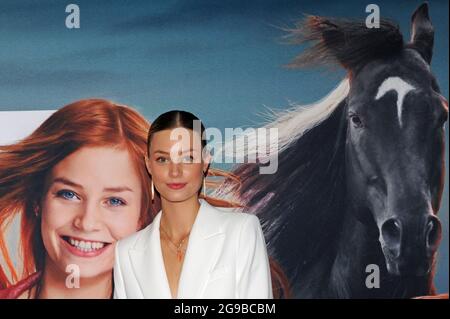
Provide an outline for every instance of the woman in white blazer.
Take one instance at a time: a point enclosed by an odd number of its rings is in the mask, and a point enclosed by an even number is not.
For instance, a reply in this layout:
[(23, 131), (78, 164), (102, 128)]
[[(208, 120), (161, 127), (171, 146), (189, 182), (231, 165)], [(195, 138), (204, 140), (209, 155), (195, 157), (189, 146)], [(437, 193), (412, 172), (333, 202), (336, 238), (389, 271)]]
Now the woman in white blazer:
[(205, 177), (209, 166), (210, 156), (205, 150), (206, 142), (202, 139), (205, 129), (199, 119), (190, 113), (182, 111), (171, 111), (161, 115), (152, 123), (148, 137), (149, 155), (146, 159), (147, 168), (152, 179), (152, 199), (160, 199), (162, 209), (156, 216), (151, 225), (127, 238), (119, 241), (116, 247), (116, 256), (114, 270), (114, 298), (221, 298), (273, 298), (269, 262), (264, 238), (259, 221), (256, 216), (212, 206), (204, 199), (199, 198), (202, 187), (205, 195)]

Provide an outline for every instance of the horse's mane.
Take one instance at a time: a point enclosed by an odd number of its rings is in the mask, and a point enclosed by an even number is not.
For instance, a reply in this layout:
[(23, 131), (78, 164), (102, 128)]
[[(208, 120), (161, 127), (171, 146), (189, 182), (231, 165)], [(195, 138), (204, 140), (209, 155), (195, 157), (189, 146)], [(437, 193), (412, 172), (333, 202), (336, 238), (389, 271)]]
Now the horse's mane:
[[(278, 150), (270, 156), (278, 156), (278, 171), (274, 174), (262, 175), (258, 173), (261, 164), (251, 163), (238, 165), (233, 172), (241, 181), (241, 185), (231, 181), (224, 183), (215, 196), (230, 197), (244, 205), (247, 212), (258, 214), (262, 223), (270, 253), (281, 263), (291, 280), (301, 268), (309, 266), (314, 259), (326, 254), (324, 250), (329, 250), (333, 245), (339, 232), (342, 216), (338, 215), (345, 200), (344, 191), (344, 151), (346, 127), (345, 114), (345, 105), (349, 87), (349, 80), (345, 79), (326, 97), (317, 103), (307, 106), (295, 106), (288, 110), (273, 114), (273, 121), (266, 125), (265, 128), (278, 128), (279, 134)], [(257, 144), (247, 143), (245, 149), (239, 148), (238, 152), (256, 153)], [(245, 138), (255, 138), (250, 135)]]
[(289, 34), (285, 37), (293, 44), (299, 44), (308, 43), (312, 45), (307, 48), (288, 65), (292, 67), (301, 67), (321, 65), (339, 65), (354, 71), (360, 66), (365, 64), (370, 61), (394, 55), (401, 51), (404, 46), (403, 37), (397, 24), (389, 20), (381, 19), (379, 28), (368, 28), (364, 21), (323, 17), (307, 15), (304, 19), (297, 23), (295, 28), (289, 30)]

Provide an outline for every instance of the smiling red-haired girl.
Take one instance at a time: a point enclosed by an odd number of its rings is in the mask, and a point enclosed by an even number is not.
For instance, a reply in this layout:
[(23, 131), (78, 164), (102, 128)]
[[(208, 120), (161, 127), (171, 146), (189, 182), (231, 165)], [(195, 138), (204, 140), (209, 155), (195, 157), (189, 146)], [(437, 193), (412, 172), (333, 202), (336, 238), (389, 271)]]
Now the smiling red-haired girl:
[[(150, 222), (152, 215), (152, 207), (157, 207), (158, 203), (150, 207), (150, 183), (143, 159), (146, 151), (146, 137), (150, 125), (140, 114), (131, 108), (100, 99), (86, 99), (70, 104), (57, 111), (29, 136), (16, 144), (0, 146), (0, 251), (9, 272), (0, 268), (0, 298), (110, 298), (113, 290), (112, 273), (114, 258), (114, 246), (116, 241), (139, 230)], [(5, 233), (10, 222), (20, 215), (20, 253), (21, 258), (20, 276), (13, 262), (6, 243)], [(67, 270), (76, 270), (72, 275), (79, 276), (79, 284), (72, 287), (66, 286)]]

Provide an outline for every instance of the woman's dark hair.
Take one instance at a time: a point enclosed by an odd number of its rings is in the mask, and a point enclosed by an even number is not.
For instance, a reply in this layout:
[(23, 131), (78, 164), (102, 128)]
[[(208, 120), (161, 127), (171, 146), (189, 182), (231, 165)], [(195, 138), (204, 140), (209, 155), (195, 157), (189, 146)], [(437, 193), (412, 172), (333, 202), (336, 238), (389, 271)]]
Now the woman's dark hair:
[[(174, 110), (162, 114), (156, 118), (154, 122), (151, 123), (147, 141), (149, 150), (152, 136), (157, 132), (168, 129), (172, 129), (181, 127), (195, 131), (200, 128), (202, 150), (206, 148), (205, 128), (202, 122), (194, 114), (184, 111)], [(270, 268), (272, 281), (273, 293), (275, 298), (291, 298), (292, 293), (289, 284), (289, 282), (283, 270), (276, 260), (271, 257), (269, 257)], [(208, 196), (204, 196), (204, 199), (212, 205), (219, 207), (226, 207), (243, 208), (240, 204), (229, 201)], [(208, 175), (214, 177), (221, 177), (232, 181), (240, 186), (240, 181), (238, 177), (231, 173), (217, 169), (208, 170)], [(221, 184), (221, 180), (219, 183), (215, 182), (209, 184), (215, 188)]]
[(164, 113), (157, 117), (152, 123), (149, 132), (147, 142), (149, 147), (154, 134), (157, 132), (169, 129), (178, 128), (182, 128), (189, 129), (197, 132), (199, 128), (200, 130), (201, 141), (202, 151), (206, 147), (205, 128), (203, 124), (199, 118), (190, 112), (178, 110), (173, 110)]

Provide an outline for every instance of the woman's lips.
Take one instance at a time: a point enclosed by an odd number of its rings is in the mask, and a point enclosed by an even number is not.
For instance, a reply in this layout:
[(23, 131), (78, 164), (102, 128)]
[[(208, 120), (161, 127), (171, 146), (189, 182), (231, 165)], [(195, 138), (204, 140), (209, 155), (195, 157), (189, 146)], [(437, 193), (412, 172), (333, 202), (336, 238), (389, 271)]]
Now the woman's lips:
[(106, 251), (111, 245), (111, 243), (99, 242), (95, 241), (83, 240), (78, 238), (67, 236), (60, 236), (61, 241), (66, 249), (71, 253), (79, 257), (95, 257), (100, 255)]
[(170, 183), (168, 184), (167, 184), (169, 188), (174, 189), (181, 189), (187, 184), (185, 183)]

